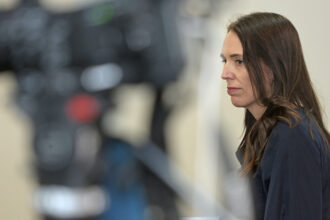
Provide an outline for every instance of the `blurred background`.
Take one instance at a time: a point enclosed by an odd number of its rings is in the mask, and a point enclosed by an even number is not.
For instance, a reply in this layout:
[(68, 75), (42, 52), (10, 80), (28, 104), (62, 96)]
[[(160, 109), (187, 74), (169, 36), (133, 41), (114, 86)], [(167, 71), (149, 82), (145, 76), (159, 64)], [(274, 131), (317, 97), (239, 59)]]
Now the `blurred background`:
[[(234, 155), (243, 131), (243, 109), (234, 108), (231, 104), (220, 76), (222, 68), (220, 54), (228, 23), (243, 14), (255, 11), (270, 11), (282, 14), (291, 20), (299, 32), (310, 74), (326, 116), (330, 115), (328, 60), (330, 32), (328, 26), (330, 2), (321, 0), (317, 3), (294, 1), (229, 0), (67, 0), (0, 0), (0, 137), (0, 219), (18, 220), (65, 219), (117, 219), (143, 220), (188, 219), (192, 217), (216, 217), (213, 219), (246, 219), (251, 215), (248, 190), (243, 181), (234, 175), (239, 166)], [(330, 117), (325, 117), (326, 125), (330, 125)]]

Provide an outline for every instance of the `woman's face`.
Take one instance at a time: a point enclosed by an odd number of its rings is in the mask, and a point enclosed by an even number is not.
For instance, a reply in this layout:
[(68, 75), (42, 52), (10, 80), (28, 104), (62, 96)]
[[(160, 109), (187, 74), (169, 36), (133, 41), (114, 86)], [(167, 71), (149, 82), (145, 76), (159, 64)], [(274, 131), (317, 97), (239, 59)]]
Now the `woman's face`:
[(264, 107), (259, 104), (254, 94), (248, 72), (244, 63), (243, 56), (243, 48), (241, 43), (236, 33), (231, 31), (227, 35), (225, 39), (223, 44), (221, 56), (223, 60), (224, 65), (221, 77), (227, 82), (227, 92), (231, 97), (231, 101), (234, 106), (239, 107), (245, 107), (256, 117), (260, 112), (264, 110)]

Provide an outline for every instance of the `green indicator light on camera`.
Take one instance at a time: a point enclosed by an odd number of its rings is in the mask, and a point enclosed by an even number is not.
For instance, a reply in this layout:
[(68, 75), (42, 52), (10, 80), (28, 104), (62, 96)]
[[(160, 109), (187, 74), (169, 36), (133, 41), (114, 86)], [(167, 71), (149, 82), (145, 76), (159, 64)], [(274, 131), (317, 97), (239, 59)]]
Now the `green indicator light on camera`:
[(94, 25), (102, 25), (107, 23), (110, 22), (113, 17), (114, 13), (114, 7), (111, 5), (107, 4), (103, 4), (101, 5), (96, 7), (92, 9), (90, 16), (91, 20)]

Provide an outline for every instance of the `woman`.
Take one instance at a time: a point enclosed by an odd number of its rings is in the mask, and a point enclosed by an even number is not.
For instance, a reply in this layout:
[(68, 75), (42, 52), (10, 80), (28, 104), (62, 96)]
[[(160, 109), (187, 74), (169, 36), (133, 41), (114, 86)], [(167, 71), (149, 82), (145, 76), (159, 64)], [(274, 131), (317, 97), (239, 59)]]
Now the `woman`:
[(221, 56), (224, 62), (222, 77), (227, 83), (228, 93), (234, 106), (246, 108), (245, 121), (245, 134), (237, 152), (238, 157), (242, 165), (241, 171), (250, 178), (255, 203), (255, 211), (256, 219), (273, 220), (330, 220), (330, 155), (329, 150), (330, 136), (323, 122), (319, 104), (311, 83), (304, 59), (298, 34), (291, 22), (283, 16), (272, 13), (254, 13), (241, 17), (229, 25), (227, 35), (224, 41)]

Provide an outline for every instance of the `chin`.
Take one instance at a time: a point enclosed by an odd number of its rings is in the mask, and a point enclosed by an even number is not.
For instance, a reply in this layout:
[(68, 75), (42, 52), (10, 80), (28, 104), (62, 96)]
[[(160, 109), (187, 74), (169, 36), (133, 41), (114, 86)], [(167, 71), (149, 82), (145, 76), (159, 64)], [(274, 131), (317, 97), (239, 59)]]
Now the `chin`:
[(233, 103), (234, 106), (237, 107), (241, 108), (245, 108), (247, 106), (236, 104)]
[(236, 107), (247, 108), (247, 107), (255, 102), (255, 100), (247, 98), (238, 97), (236, 96), (232, 96), (231, 99), (232, 104)]
[(242, 103), (232, 101), (232, 104), (236, 107), (245, 107), (247, 106)]

